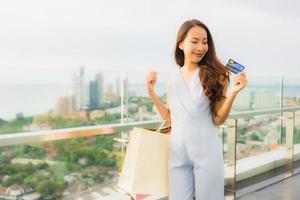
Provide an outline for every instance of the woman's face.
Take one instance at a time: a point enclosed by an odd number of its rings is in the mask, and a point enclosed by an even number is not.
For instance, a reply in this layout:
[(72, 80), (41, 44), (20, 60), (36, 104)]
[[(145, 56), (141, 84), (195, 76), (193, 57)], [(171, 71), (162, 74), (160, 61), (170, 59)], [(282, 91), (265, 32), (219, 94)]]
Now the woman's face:
[(179, 47), (184, 53), (185, 62), (199, 63), (203, 57), (204, 57), (207, 52), (209, 47), (208, 46), (207, 34), (205, 30), (201, 27), (197, 26), (193, 26), (188, 32), (185, 38), (179, 45)]

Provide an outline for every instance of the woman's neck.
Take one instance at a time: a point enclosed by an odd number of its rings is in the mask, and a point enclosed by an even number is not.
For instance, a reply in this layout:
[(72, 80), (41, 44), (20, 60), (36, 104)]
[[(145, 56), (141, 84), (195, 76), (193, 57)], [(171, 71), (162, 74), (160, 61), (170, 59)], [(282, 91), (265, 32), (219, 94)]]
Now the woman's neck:
[(199, 67), (198, 63), (186, 62), (185, 62), (182, 68), (182, 70), (186, 71), (187, 72), (191, 72), (195, 70)]

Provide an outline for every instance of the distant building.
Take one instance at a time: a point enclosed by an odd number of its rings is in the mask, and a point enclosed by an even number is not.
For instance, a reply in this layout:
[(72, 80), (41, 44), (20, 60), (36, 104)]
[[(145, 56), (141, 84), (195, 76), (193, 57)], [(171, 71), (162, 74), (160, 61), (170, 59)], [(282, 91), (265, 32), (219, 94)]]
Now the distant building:
[(95, 77), (95, 81), (97, 82), (98, 88), (97, 95), (98, 93), (98, 105), (102, 105), (103, 103), (104, 87), (104, 78), (102, 73), (100, 72), (98, 73), (97, 73)]
[(76, 107), (75, 96), (63, 96), (65, 97), (60, 97), (57, 101), (53, 109), (52, 114), (54, 116), (58, 116), (65, 115), (76, 110)]
[(73, 90), (75, 98), (76, 104), (76, 110), (82, 110), (87, 109), (89, 102), (89, 92), (88, 87), (85, 83), (85, 73), (84, 68), (85, 67), (81, 66), (79, 75), (73, 75)]
[(97, 108), (99, 108), (99, 103), (98, 96), (97, 92), (98, 94), (98, 85), (96, 81), (90, 81), (89, 87), (90, 93), (90, 101), (89, 108), (93, 110)]
[(103, 92), (104, 94), (103, 87), (103, 76), (101, 72), (100, 72), (96, 74), (95, 79), (94, 81), (90, 81), (89, 88), (89, 94), (90, 98), (89, 107), (91, 109), (95, 109), (100, 107), (103, 103)]
[(250, 108), (250, 93), (247, 87), (243, 89), (236, 98), (233, 105), (233, 109), (236, 110), (249, 110)]
[(286, 106), (296, 106), (300, 105), (300, 103), (298, 101), (290, 99), (285, 99), (283, 104)]
[(276, 96), (276, 94), (272, 92), (267, 92), (268, 91), (264, 92), (254, 92), (253, 95), (253, 109), (263, 109), (270, 108), (279, 107), (279, 104), (280, 100), (278, 96)]
[(104, 101), (105, 103), (109, 103), (113, 102), (117, 100), (117, 97), (115, 93), (111, 92), (105, 92), (104, 97)]

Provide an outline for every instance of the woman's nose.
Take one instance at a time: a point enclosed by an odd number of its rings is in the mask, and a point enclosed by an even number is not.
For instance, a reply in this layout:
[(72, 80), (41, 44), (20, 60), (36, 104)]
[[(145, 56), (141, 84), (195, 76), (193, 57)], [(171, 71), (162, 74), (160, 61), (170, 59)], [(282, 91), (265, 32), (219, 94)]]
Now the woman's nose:
[(204, 46), (200, 44), (200, 45), (197, 46), (197, 50), (203, 52), (204, 50)]

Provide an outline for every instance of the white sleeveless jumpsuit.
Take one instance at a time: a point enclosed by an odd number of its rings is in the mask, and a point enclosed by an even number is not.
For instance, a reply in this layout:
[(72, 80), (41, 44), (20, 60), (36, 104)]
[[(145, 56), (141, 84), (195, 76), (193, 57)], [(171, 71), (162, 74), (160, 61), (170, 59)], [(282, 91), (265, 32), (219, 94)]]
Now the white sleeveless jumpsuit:
[(224, 200), (224, 167), (222, 147), (217, 130), (213, 123), (210, 110), (210, 101), (204, 93), (199, 77), (199, 67), (193, 74), (188, 83), (185, 83), (180, 71), (179, 67), (172, 71), (168, 85), (167, 93), (168, 97), (168, 103), (171, 115), (172, 127), (170, 138), (169, 155), (169, 200), (192, 200), (195, 195), (196, 200)]

